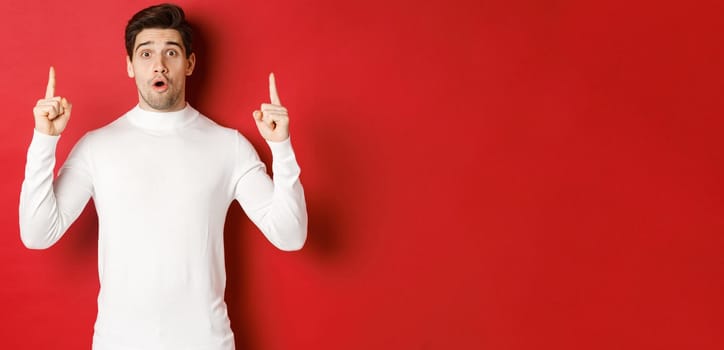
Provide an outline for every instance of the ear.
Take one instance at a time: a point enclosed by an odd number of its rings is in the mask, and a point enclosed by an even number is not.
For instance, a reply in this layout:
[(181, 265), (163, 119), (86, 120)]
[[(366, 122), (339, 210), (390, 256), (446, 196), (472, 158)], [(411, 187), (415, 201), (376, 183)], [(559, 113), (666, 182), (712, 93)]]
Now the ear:
[(195, 67), (196, 60), (195, 53), (191, 53), (187, 60), (186, 76), (191, 76)]
[(131, 60), (129, 56), (126, 57), (127, 65), (127, 73), (130, 79), (135, 77), (135, 74)]

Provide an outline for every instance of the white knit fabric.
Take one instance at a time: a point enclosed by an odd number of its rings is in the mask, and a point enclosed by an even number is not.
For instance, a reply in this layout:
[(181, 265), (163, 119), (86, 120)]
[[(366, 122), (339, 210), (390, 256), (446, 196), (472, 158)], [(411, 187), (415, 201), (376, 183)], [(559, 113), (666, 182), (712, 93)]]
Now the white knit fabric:
[(93, 345), (94, 350), (187, 349), (222, 350), (235, 349), (224, 300), (225, 280), (223, 229), (228, 207), (235, 198), (249, 217), (275, 246), (284, 250), (299, 250), (306, 240), (307, 216), (303, 190), (299, 180), (299, 169), (289, 140), (277, 143), (269, 142), (273, 157), (273, 181), (268, 175), (251, 144), (235, 130), (221, 127), (188, 105), (182, 111), (167, 113), (152, 113), (136, 107), (109, 125), (88, 133), (77, 143), (54, 181), (55, 148), (59, 138), (35, 132), (29, 150), (19, 209), (22, 242), (31, 249), (44, 249), (54, 244), (78, 216), (92, 196), (99, 218), (98, 262), (100, 287)]

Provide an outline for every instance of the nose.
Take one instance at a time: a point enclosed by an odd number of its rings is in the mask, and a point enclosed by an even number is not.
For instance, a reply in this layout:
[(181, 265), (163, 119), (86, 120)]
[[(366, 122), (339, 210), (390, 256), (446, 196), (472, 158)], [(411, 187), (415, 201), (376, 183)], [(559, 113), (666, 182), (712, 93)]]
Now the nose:
[(167, 73), (168, 71), (163, 58), (162, 57), (158, 57), (154, 62), (153, 66), (154, 72), (155, 73)]

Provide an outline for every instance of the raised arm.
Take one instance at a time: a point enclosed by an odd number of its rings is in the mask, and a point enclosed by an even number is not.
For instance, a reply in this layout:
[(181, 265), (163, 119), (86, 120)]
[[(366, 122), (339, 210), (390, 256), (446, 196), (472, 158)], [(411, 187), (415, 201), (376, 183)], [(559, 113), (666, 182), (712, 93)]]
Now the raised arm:
[(92, 184), (82, 141), (78, 143), (69, 156), (57, 179), (54, 181), (55, 153), (57, 143), (70, 118), (72, 106), (66, 99), (55, 95), (55, 71), (51, 66), (45, 98), (39, 100), (33, 110), (35, 121), (35, 127), (32, 141), (28, 149), (25, 176), (21, 190), (19, 212), (20, 236), (26, 247), (33, 249), (43, 249), (51, 246), (62, 236), (70, 225), (78, 216), (92, 194)]
[(257, 110), (253, 114), (257, 127), (271, 149), (273, 158), (273, 180), (269, 178), (253, 147), (241, 136), (239, 143), (239, 156), (251, 160), (236, 185), (236, 197), (249, 217), (273, 244), (280, 249), (289, 251), (301, 249), (307, 238), (307, 214), (303, 188), (299, 180), (300, 170), (289, 137), (289, 119), (287, 111), (281, 104), (277, 91), (273, 72), (269, 78), (270, 96), (271, 104), (261, 104), (261, 111)]

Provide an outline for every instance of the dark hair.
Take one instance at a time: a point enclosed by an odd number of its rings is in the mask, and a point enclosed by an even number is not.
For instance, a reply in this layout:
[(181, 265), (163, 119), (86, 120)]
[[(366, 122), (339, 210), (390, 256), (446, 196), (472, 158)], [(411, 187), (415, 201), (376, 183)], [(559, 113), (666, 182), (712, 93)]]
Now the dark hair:
[(129, 21), (125, 30), (125, 42), (127, 54), (132, 61), (133, 57), (133, 51), (136, 37), (142, 30), (151, 28), (158, 29), (173, 29), (179, 32), (182, 39), (187, 59), (192, 52), (192, 29), (189, 23), (186, 21), (184, 12), (179, 6), (172, 4), (165, 3), (146, 8), (136, 13)]

